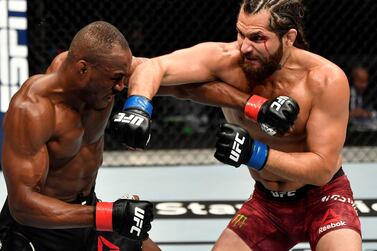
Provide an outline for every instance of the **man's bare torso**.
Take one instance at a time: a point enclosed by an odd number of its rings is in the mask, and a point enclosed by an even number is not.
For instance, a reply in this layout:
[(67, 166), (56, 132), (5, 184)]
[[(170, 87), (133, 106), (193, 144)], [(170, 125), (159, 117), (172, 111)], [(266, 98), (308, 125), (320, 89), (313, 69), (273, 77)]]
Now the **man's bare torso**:
[[(306, 134), (306, 124), (310, 115), (311, 106), (316, 93), (316, 86), (321, 80), (317, 70), (312, 71), (321, 67), (336, 67), (332, 63), (321, 57), (305, 51), (299, 50), (295, 50), (292, 56), (279, 72), (280, 76), (279, 81), (262, 83), (257, 85), (251, 85), (237, 62), (240, 59), (235, 60), (233, 69), (221, 76), (222, 80), (235, 86), (248, 93), (259, 95), (266, 98), (273, 98), (280, 95), (290, 96), (298, 102), (300, 106), (300, 112), (293, 129), (288, 135), (280, 136), (270, 136), (262, 132), (259, 125), (250, 121), (244, 117), (242, 112), (231, 109), (223, 108), (223, 112), (228, 122), (237, 124), (247, 129), (252, 137), (267, 144), (273, 149), (285, 152), (302, 152), (307, 151)], [(265, 170), (258, 172), (250, 169), (250, 173), (255, 180), (261, 182), (266, 188), (276, 191), (291, 191), (296, 190), (304, 185), (299, 183), (286, 180)], [(234, 50), (234, 57), (239, 59), (238, 49), (235, 43), (225, 45), (229, 51)], [(339, 156), (339, 167), (341, 161)]]
[(77, 198), (78, 194), (87, 195), (94, 185), (98, 169), (102, 163), (102, 156), (104, 144), (104, 131), (112, 109), (113, 102), (109, 104), (107, 108), (98, 111), (87, 107), (78, 110), (71, 106), (61, 101), (58, 92), (57, 94), (48, 87), (56, 78), (55, 74), (34, 76), (31, 81), (24, 84), (17, 95), (17, 99), (21, 100), (27, 97), (34, 96), (39, 98), (46, 99), (52, 104), (54, 112), (54, 122), (53, 135), (46, 143), (49, 159), (48, 173), (44, 183), (41, 187), (41, 193), (65, 201), (71, 201)]

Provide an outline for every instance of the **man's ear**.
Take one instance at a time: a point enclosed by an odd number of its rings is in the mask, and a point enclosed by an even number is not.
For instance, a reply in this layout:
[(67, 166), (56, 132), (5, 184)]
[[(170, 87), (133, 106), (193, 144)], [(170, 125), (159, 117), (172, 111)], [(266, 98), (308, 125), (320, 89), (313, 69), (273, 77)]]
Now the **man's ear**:
[(88, 63), (84, 60), (79, 60), (76, 64), (76, 68), (81, 75), (83, 75), (87, 73), (88, 71)]
[(292, 28), (293, 29), (287, 30), (289, 31), (285, 34), (286, 38), (286, 46), (289, 47), (293, 46), (294, 43), (296, 39), (297, 35), (297, 30)]
[(80, 72), (83, 74), (87, 72), (87, 66), (85, 65), (81, 68)]

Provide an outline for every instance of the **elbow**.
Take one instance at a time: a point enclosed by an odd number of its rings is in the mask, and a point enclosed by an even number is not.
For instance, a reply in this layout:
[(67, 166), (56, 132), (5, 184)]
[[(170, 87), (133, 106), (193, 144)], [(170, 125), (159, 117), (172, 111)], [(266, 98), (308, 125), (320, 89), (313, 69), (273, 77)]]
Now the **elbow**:
[(11, 215), (16, 222), (22, 225), (32, 226), (30, 225), (32, 224), (30, 212), (26, 203), (14, 201), (13, 202), (9, 201), (9, 210)]
[(318, 186), (323, 186), (329, 183), (334, 175), (333, 168), (322, 168), (322, 170), (315, 175), (315, 179), (314, 180), (313, 185)]
[(163, 82), (164, 77), (167, 77), (167, 69), (163, 63), (160, 58), (152, 58), (145, 62), (147, 63), (142, 64), (142, 70), (148, 70), (146, 69), (153, 70), (153, 73), (156, 74), (155, 76), (156, 78), (158, 72), (158, 77), (160, 78), (160, 82)]
[(191, 98), (187, 89), (187, 86), (185, 85), (181, 85), (176, 87), (175, 95), (174, 96), (179, 99), (191, 99)]
[(19, 205), (11, 205), (10, 203), (9, 208), (9, 210), (11, 215), (16, 222), (22, 225), (28, 225), (27, 217), (26, 216), (25, 212), (25, 208)]
[(197, 95), (195, 95), (197, 89), (198, 91), (199, 87), (199, 86), (195, 84), (184, 84), (180, 85), (174, 86), (174, 96), (179, 99), (183, 99), (187, 100), (196, 101), (197, 99)]

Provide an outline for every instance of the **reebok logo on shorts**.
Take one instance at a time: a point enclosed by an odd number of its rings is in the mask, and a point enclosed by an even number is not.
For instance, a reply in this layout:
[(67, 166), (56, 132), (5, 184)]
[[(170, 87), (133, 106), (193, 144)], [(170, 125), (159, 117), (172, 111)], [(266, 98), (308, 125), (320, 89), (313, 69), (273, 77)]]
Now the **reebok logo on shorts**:
[(328, 209), (322, 220), (321, 226), (318, 231), (319, 235), (320, 234), (330, 229), (338, 227), (347, 225), (345, 221), (341, 220), (340, 216), (333, 211), (332, 209)]

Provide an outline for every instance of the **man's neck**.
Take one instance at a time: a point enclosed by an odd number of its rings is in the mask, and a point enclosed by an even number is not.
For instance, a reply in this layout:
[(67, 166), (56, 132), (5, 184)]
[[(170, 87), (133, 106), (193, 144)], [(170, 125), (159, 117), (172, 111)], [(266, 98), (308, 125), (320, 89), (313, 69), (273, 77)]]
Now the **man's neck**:
[(280, 62), (281, 68), (275, 71), (272, 75), (267, 78), (264, 82), (272, 82), (272, 83), (276, 82), (280, 82), (284, 81), (286, 79), (291, 79), (292, 70), (296, 70), (300, 68), (297, 63), (295, 59), (295, 55), (296, 51), (294, 47), (292, 47), (284, 53), (282, 58)]
[(84, 108), (85, 104), (85, 103), (81, 97), (82, 90), (81, 90), (79, 85), (75, 85), (76, 81), (78, 81), (73, 78), (69, 77), (72, 76), (69, 72), (65, 72), (64, 69), (59, 69), (59, 70), (56, 74), (57, 79), (56, 84), (55, 93), (60, 102), (61, 102), (73, 108), (78, 111), (80, 111)]

